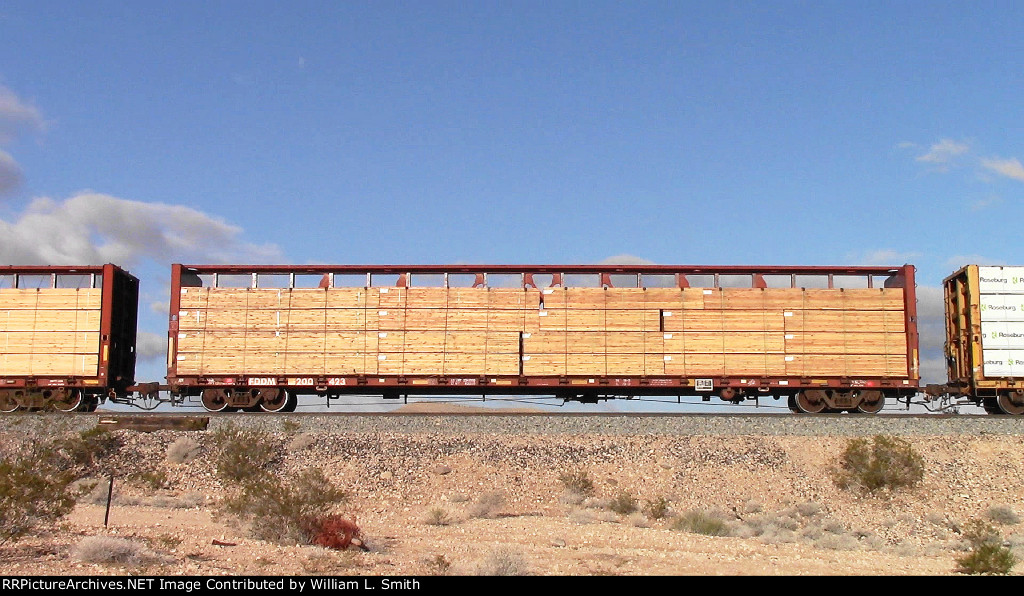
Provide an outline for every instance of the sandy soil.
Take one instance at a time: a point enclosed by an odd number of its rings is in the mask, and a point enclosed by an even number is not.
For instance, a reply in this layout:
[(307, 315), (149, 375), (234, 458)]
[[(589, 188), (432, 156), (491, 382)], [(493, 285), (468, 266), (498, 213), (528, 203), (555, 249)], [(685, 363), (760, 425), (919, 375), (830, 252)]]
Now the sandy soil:
[[(950, 437), (907, 437), (926, 462), (925, 479), (917, 488), (870, 497), (836, 487), (830, 471), (847, 440), (841, 437), (706, 436), (681, 438), (634, 436), (431, 435), (303, 433), (301, 428), (276, 434), (283, 454), (277, 468), (281, 474), (315, 465), (352, 496), (341, 512), (359, 523), (367, 550), (334, 551), (312, 546), (284, 546), (251, 538), (245, 527), (218, 513), (223, 491), (204, 432), (118, 432), (122, 446), (107, 462), (120, 476), (106, 527), (104, 506), (83, 501), (63, 523), (0, 549), (0, 572), (4, 575), (347, 575), (406, 576), (520, 573), (542, 575), (904, 575), (954, 574), (966, 546), (960, 532), (968, 521), (1010, 511), (1024, 514), (1024, 465), (1019, 456), (1022, 440), (1014, 436)], [(138, 558), (126, 563), (85, 562), (78, 550), (87, 537), (125, 537), (139, 547)], [(727, 523), (731, 536), (710, 536), (672, 528), (676, 518), (695, 512), (711, 512)], [(567, 491), (559, 476), (566, 471), (584, 471), (596, 487), (589, 499)], [(165, 458), (171, 445), (186, 436), (205, 447), (193, 460), (175, 464)], [(1004, 520), (996, 526), (1014, 549), (1024, 542), (1024, 526)], [(641, 512), (615, 514), (611, 500), (626, 494), (636, 499)], [(165, 488), (155, 489), (139, 478), (142, 471), (163, 470)], [(641, 511), (664, 498), (669, 515), (657, 520)]]

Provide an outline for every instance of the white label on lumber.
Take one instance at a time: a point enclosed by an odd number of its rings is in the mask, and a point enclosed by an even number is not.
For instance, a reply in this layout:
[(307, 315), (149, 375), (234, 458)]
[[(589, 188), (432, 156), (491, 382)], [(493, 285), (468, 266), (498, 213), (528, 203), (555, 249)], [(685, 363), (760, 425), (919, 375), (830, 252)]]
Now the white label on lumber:
[(996, 267), (986, 266), (979, 268), (979, 289), (981, 293), (1020, 294), (1024, 294), (1024, 267)]
[(547, 314), (548, 314), (546, 310), (542, 310), (539, 312), (539, 316), (547, 316)]
[(523, 333), (522, 336), (524, 338), (529, 338), (531, 337), (531, 333)]
[(791, 334), (786, 334), (785, 337), (785, 339), (789, 340), (795, 338), (795, 335)]
[(795, 357), (791, 356), (785, 356), (785, 362), (794, 361)]
[(385, 360), (386, 360), (387, 356), (383, 354), (382, 354), (378, 356), (378, 359), (382, 361)]
[(544, 289), (543, 292), (543, 294), (552, 294), (554, 290), (552, 289)]
[(983, 350), (983, 364), (984, 376), (989, 377), (1015, 377), (1024, 376), (1024, 350)]
[(982, 337), (981, 342), (983, 350), (996, 349), (1024, 349), (1024, 322), (1006, 322), (1002, 321), (988, 322), (983, 321), (981, 325)]
[(664, 339), (670, 339), (674, 336), (670, 333), (665, 333), (664, 335)]
[(982, 323), (996, 321), (1024, 321), (1024, 295), (1014, 295), (1010, 294), (1004, 295), (982, 294), (980, 298), (979, 310)]
[(672, 312), (670, 311), (664, 311), (663, 314), (663, 316), (668, 317), (668, 316), (672, 316)]
[(380, 293), (384, 294), (389, 293), (389, 288), (385, 287), (381, 288), (380, 289)]
[(388, 312), (389, 311), (378, 311), (378, 315), (381, 316), (387, 316)]
[(530, 360), (531, 356), (527, 355), (524, 355), (522, 358), (523, 361), (527, 361)]
[(179, 318), (183, 318), (188, 316), (188, 312), (186, 311), (180, 311), (179, 314)]
[(378, 334), (379, 338), (386, 338), (387, 336), (387, 332), (379, 332)]
[(784, 311), (783, 316), (788, 317), (789, 317), (793, 316), (793, 312), (789, 311)]
[(672, 356), (667, 355), (665, 356), (664, 357), (664, 361), (670, 361), (672, 360)]
[(184, 333), (179, 333), (179, 338), (186, 338), (186, 334)]
[(713, 292), (714, 291), (705, 289), (704, 291), (703, 289), (703, 294), (708, 295), (713, 294)]

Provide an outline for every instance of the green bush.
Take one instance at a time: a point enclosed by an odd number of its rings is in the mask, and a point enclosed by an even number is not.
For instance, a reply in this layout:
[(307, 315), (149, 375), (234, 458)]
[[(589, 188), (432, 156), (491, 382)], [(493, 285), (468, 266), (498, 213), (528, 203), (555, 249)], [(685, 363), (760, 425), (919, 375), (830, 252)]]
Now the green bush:
[(213, 433), (213, 439), (218, 449), (215, 460), (218, 477), (230, 483), (260, 482), (272, 474), (272, 465), (278, 457), (278, 452), (272, 436), (268, 433), (260, 430), (240, 428), (232, 424), (227, 424)]
[(1008, 574), (1017, 561), (1009, 548), (1003, 546), (1003, 540), (999, 533), (990, 525), (980, 520), (973, 520), (966, 525), (962, 536), (970, 543), (970, 550), (968, 554), (958, 560), (958, 572), (968, 574)]
[(704, 511), (689, 511), (674, 520), (672, 525), (672, 529), (710, 536), (729, 536), (731, 532), (729, 527), (726, 521), (715, 515)]
[(879, 435), (870, 440), (860, 438), (851, 440), (840, 457), (839, 467), (833, 469), (833, 478), (840, 488), (860, 488), (868, 492), (874, 492), (883, 489), (894, 490), (905, 487), (912, 487), (922, 480), (924, 472), (924, 460), (908, 442), (898, 438)]
[(325, 519), (337, 505), (349, 499), (347, 492), (333, 485), (319, 469), (312, 468), (283, 479), (271, 473), (250, 474), (236, 486), (232, 494), (220, 504), (224, 511), (247, 523), (253, 537), (283, 544), (311, 544), (319, 530), (311, 520)]
[(0, 544), (16, 540), (43, 524), (54, 522), (64, 517), (74, 508), (76, 493), (73, 484), (76, 478), (67, 461), (53, 444), (45, 442), (30, 441), (4, 453), (0, 458)]

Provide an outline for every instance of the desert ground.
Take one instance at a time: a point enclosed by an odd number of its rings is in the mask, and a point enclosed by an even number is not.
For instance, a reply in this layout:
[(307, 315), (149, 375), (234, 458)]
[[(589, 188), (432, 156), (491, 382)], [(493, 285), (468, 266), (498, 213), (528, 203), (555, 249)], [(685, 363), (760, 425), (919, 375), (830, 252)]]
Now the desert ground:
[[(254, 418), (276, 447), (271, 471), (281, 477), (315, 466), (349, 497), (336, 511), (359, 526), (361, 547), (342, 551), (257, 539), (248, 524), (225, 513), (222, 504), (231, 487), (217, 472), (217, 449), (210, 430), (113, 430), (116, 447), (90, 466), (77, 506), (66, 518), (0, 547), (0, 572), (5, 576), (47, 575), (66, 576), (133, 575), (186, 576), (251, 575), (414, 576), (467, 575), (954, 575), (968, 547), (962, 532), (971, 519), (991, 523), (1017, 555), (1024, 555), (1024, 464), (1020, 434), (904, 435), (924, 461), (924, 479), (914, 488), (873, 493), (841, 488), (834, 482), (834, 466), (850, 438), (834, 432), (819, 436), (746, 434), (540, 433), (514, 427), (501, 432), (449, 432), (444, 414), (423, 422), (437, 431), (390, 430), (386, 418), (378, 430), (319, 428), (300, 417)], [(5, 420), (2, 440), (15, 441), (33, 433), (67, 431), (61, 423)], [(719, 536), (684, 528), (679, 519), (711, 518)], [(583, 495), (566, 484), (569, 476), (592, 480), (593, 492)], [(115, 487), (107, 521), (106, 492), (112, 474)], [(121, 557), (108, 551), (127, 548)]]

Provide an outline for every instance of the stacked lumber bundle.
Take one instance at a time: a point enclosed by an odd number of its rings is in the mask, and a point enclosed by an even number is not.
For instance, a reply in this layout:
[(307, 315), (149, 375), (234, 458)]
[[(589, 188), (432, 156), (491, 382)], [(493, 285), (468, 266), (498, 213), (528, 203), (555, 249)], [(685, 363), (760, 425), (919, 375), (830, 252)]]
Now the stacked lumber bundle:
[(269, 289), (182, 288), (177, 351), (178, 374), (411, 375), (519, 375), (520, 333), (526, 324), (528, 311), (535, 315), (538, 307), (537, 291), (496, 288), (416, 288), (376, 287), (369, 288)]
[(903, 289), (613, 288), (549, 288), (545, 289), (372, 287), (368, 288), (270, 289), (182, 288), (177, 354), (178, 374), (403, 375), (654, 376), (901, 377), (908, 375)]
[(98, 375), (102, 289), (45, 289), (0, 289), (0, 376), (61, 376), (94, 377)]
[(542, 291), (543, 308), (538, 314), (540, 333), (524, 334), (524, 375), (567, 375), (777, 376), (907, 376), (907, 363), (903, 290), (899, 289), (798, 289), (715, 288), (657, 289), (623, 288), (550, 288)]

